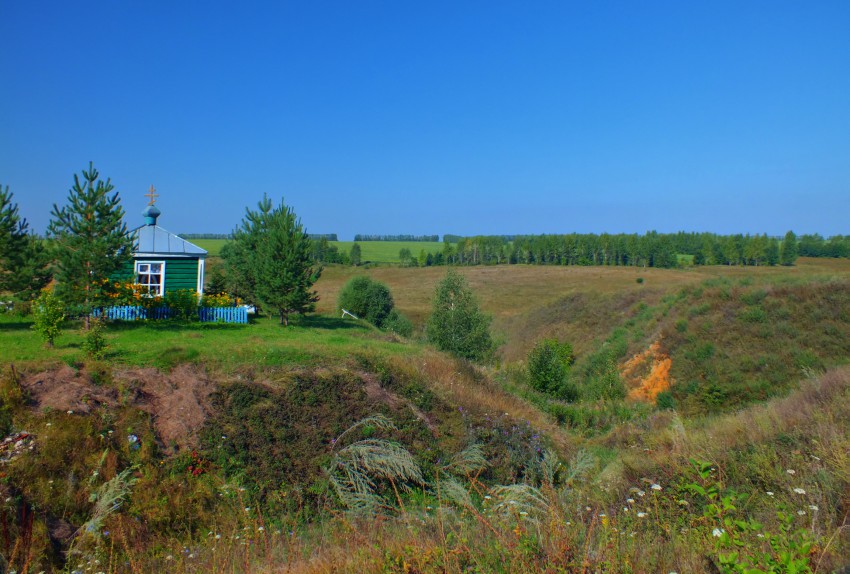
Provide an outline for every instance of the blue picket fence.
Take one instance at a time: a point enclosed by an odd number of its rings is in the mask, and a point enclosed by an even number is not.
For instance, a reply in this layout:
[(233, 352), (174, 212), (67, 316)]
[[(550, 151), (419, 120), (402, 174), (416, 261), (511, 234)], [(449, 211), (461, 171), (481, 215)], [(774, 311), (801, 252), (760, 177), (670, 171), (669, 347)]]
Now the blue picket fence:
[[(108, 319), (130, 321), (144, 319), (158, 320), (171, 318), (173, 312), (167, 307), (160, 307), (149, 309), (139, 306), (111, 306), (95, 312), (94, 315), (98, 317), (102, 316)], [(199, 307), (199, 319), (203, 322), (241, 323), (245, 325), (248, 321), (247, 307), (229, 307), (219, 308)]]

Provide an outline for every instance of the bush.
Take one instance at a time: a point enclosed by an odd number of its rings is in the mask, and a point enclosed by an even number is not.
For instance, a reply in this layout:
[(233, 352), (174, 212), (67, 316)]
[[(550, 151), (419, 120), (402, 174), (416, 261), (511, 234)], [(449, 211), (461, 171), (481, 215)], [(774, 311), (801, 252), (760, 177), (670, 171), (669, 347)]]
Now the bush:
[(81, 347), (88, 357), (94, 359), (101, 359), (104, 357), (107, 347), (106, 339), (103, 333), (105, 326), (103, 320), (99, 319), (92, 319), (89, 328), (85, 333), (83, 342)]
[(32, 308), (35, 320), (33, 327), (48, 347), (53, 347), (55, 338), (61, 333), (61, 325), (65, 318), (65, 312), (64, 305), (52, 291), (44, 291), (36, 300)]
[(489, 331), (491, 318), (480, 310), (477, 300), (462, 275), (450, 268), (446, 276), (437, 286), (433, 303), (433, 309), (427, 324), (428, 339), (436, 345), (438, 349), (449, 352), (457, 357), (475, 361), (482, 361), (490, 357), (494, 349), (494, 344)]
[(569, 367), (573, 364), (574, 360), (572, 348), (568, 343), (561, 343), (555, 339), (545, 339), (538, 342), (528, 355), (527, 365), (532, 387), (539, 391), (568, 400), (576, 400), (578, 392), (575, 388), (570, 389), (568, 382)]
[(357, 276), (348, 281), (340, 293), (338, 300), (338, 306), (340, 310), (344, 309), (380, 328), (384, 328), (385, 324), (394, 308), (394, 302), (391, 294), (387, 286), (366, 276)]
[(171, 310), (173, 318), (189, 321), (198, 319), (198, 308), (199, 304), (197, 292), (191, 289), (182, 289), (173, 291), (167, 291), (164, 297), (165, 305)]
[(393, 332), (404, 337), (410, 337), (413, 333), (413, 323), (405, 316), (400, 313), (394, 308), (384, 322), (384, 328), (388, 331)]

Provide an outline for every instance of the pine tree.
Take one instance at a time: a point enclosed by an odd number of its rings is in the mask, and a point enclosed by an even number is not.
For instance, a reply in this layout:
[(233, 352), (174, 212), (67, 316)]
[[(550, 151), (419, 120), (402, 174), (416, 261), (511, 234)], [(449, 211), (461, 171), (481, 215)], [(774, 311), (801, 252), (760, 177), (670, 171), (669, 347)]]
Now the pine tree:
[(320, 275), (321, 269), (312, 268), (312, 243), (292, 209), (282, 203), (275, 209), (268, 196), (258, 203), (258, 211), (246, 210), (246, 216), (233, 235), (232, 248), (222, 253), (229, 271), (237, 275), (250, 300), (260, 303), (268, 310), (279, 315), (281, 324), (288, 325), (289, 315), (295, 313), (304, 313), (314, 310), (318, 295), (310, 289)]
[(49, 282), (50, 276), (47, 269), (48, 259), (42, 241), (37, 237), (29, 233), (27, 221), (19, 216), (17, 204), (13, 203), (13, 195), (6, 186), (5, 191), (0, 185), (0, 291), (6, 291), (25, 299), (33, 298), (37, 292)]
[(481, 361), (489, 357), (493, 350), (494, 345), (489, 332), (490, 317), (481, 312), (477, 300), (463, 277), (450, 268), (447, 275), (437, 286), (433, 303), (433, 310), (426, 327), (428, 338), (441, 350), (447, 351), (456, 356), (475, 361)]
[(85, 316), (85, 327), (89, 329), (89, 318), (93, 310), (108, 303), (109, 279), (118, 273), (132, 258), (133, 244), (123, 220), (124, 213), (118, 193), (110, 194), (115, 189), (108, 178), (105, 182), (99, 179), (99, 174), (90, 162), (88, 171), (82, 170), (82, 180), (75, 173), (73, 186), (68, 193), (67, 205), (61, 208), (54, 204), (48, 229), (48, 237), (53, 240), (53, 247), (57, 264), (57, 293), (73, 313)]
[(795, 262), (798, 256), (799, 249), (796, 236), (792, 231), (788, 231), (783, 239), (780, 250), (780, 261), (781, 265), (788, 266), (794, 265)]

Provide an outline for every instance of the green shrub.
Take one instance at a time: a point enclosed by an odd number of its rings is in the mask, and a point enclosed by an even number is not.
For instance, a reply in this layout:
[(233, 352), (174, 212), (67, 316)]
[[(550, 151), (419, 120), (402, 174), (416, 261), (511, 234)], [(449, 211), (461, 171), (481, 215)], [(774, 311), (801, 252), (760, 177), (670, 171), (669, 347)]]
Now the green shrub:
[(413, 333), (413, 323), (405, 316), (400, 313), (394, 308), (389, 314), (383, 326), (387, 331), (393, 332), (404, 337), (410, 337)]
[(191, 289), (179, 289), (181, 290), (170, 291), (166, 292), (164, 299), (165, 305), (171, 310), (173, 318), (189, 321), (198, 319), (198, 313), (199, 299), (196, 291)]
[(61, 325), (65, 318), (65, 311), (63, 303), (58, 299), (52, 291), (44, 291), (36, 300), (32, 308), (35, 320), (33, 327), (48, 347), (53, 347), (55, 338), (61, 333)]
[(749, 307), (740, 313), (738, 317), (740, 320), (746, 323), (763, 323), (767, 321), (767, 316), (764, 310), (760, 307)]
[(656, 397), (656, 405), (659, 409), (664, 410), (672, 410), (676, 408), (676, 403), (672, 394), (669, 390), (660, 392)]
[(366, 276), (357, 276), (348, 281), (341, 291), (338, 300), (338, 306), (340, 310), (344, 309), (382, 329), (394, 308), (394, 301), (389, 289), (385, 284), (374, 280)]
[(684, 319), (681, 319), (676, 322), (675, 327), (678, 332), (683, 333), (687, 331), (688, 327), (688, 321)]
[(485, 361), (491, 357), (495, 346), (489, 331), (491, 318), (480, 310), (477, 299), (462, 275), (450, 268), (445, 278), (437, 284), (432, 307), (432, 313), (428, 320), (426, 327), (428, 338), (439, 349), (450, 353), (458, 357), (474, 361)]
[(81, 347), (90, 359), (102, 359), (105, 355), (106, 350), (108, 346), (103, 332), (105, 328), (104, 322), (99, 319), (92, 319), (89, 328), (84, 334), (84, 338)]
[(568, 384), (569, 369), (574, 361), (572, 348), (569, 343), (562, 343), (555, 339), (545, 339), (538, 342), (530, 352), (527, 359), (527, 366), (532, 387), (539, 391), (571, 401), (576, 400), (578, 393), (576, 388)]

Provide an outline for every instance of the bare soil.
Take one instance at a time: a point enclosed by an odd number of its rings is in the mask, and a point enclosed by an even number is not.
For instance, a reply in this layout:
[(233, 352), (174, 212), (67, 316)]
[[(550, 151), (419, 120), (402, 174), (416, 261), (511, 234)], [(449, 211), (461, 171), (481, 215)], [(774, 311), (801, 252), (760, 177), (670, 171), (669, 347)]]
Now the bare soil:
[(99, 385), (92, 383), (92, 373), (67, 366), (24, 376), (21, 385), (30, 398), (33, 408), (41, 410), (52, 409), (84, 414), (89, 413), (101, 407), (127, 406), (139, 409), (151, 415), (162, 448), (168, 453), (195, 447), (197, 443), (197, 435), (210, 412), (209, 396), (215, 389), (215, 385), (201, 369), (190, 365), (180, 365), (168, 374), (152, 368), (137, 368), (112, 371), (108, 382)]

